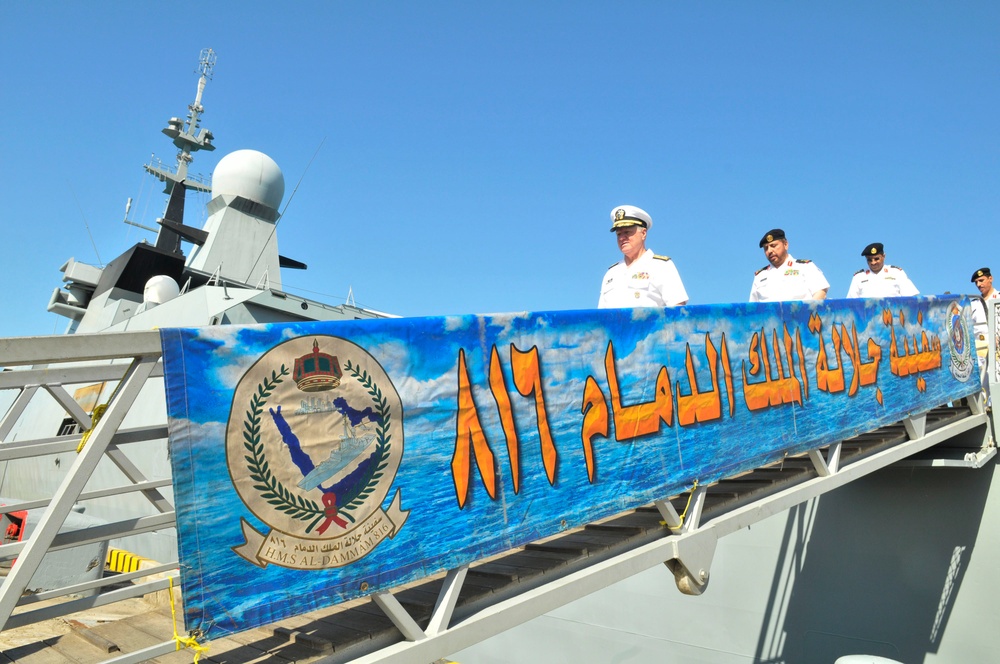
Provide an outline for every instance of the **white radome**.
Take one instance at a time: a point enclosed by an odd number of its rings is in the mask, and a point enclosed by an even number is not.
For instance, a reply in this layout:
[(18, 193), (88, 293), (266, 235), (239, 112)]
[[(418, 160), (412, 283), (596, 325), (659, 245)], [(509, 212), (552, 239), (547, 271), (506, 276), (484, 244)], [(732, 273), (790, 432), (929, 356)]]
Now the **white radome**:
[(157, 275), (149, 279), (144, 286), (143, 297), (143, 302), (148, 305), (159, 305), (171, 300), (178, 296), (180, 290), (178, 285), (171, 277), (164, 275)]
[(212, 184), (213, 196), (226, 195), (243, 197), (277, 210), (283, 197), (285, 186), (283, 174), (275, 161), (265, 154), (256, 150), (244, 149), (228, 154), (219, 161), (212, 176)]

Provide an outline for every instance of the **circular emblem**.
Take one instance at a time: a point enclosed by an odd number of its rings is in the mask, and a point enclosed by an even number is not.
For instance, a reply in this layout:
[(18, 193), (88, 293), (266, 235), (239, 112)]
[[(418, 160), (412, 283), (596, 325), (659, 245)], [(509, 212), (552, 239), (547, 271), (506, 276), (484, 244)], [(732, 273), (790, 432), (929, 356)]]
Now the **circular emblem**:
[(773, 237), (771, 234), (767, 234), (765, 238), (766, 242), (770, 243), (771, 242), (773, 241)]
[(297, 569), (320, 569), (347, 565), (370, 553), (386, 536), (393, 537), (409, 515), (401, 510), (399, 489), (388, 507), (382, 507), (397, 472), (403, 453), (402, 403), (394, 387), (380, 364), (359, 345), (334, 336), (311, 336), (290, 340), (269, 350), (244, 375), (237, 386), (226, 432), (227, 463), (233, 486), (250, 512), (271, 529), (261, 534), (243, 518), (244, 543), (233, 550), (256, 565), (274, 564)]
[(972, 374), (975, 364), (972, 355), (972, 346), (966, 321), (966, 312), (961, 309), (957, 303), (952, 303), (949, 308), (947, 319), (949, 326), (948, 334), (950, 354), (950, 371), (955, 378), (963, 382), (968, 381)]
[(616, 221), (622, 221), (625, 217), (625, 211), (622, 207), (615, 210), (614, 217)]
[(877, 249), (874, 247), (872, 247), (870, 252), (872, 255), (876, 255), (877, 253)]

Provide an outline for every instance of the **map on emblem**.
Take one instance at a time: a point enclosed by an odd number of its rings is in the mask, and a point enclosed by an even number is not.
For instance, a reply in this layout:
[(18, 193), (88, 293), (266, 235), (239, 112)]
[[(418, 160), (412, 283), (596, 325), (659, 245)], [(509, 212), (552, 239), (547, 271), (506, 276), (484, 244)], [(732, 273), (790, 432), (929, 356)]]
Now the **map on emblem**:
[(387, 537), (396, 535), (408, 516), (401, 508), (399, 489), (387, 511), (380, 507), (393, 482), (403, 454), (402, 404), (384, 370), (361, 348), (340, 338), (318, 336), (288, 341), (273, 348), (257, 361), (238, 383), (226, 431), (227, 465), (233, 484), (245, 506), (270, 529), (262, 533), (243, 518), (241, 525), (246, 541), (233, 549), (242, 557), (262, 567), (271, 564), (298, 569), (318, 569), (345, 566), (367, 555)]

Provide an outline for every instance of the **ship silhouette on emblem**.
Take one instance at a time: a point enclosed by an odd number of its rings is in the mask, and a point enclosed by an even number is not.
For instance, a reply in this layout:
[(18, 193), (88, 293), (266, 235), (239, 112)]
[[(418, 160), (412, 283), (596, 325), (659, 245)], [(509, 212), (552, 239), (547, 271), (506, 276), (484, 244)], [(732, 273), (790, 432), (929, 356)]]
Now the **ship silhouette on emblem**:
[(295, 359), (294, 364), (293, 377), (299, 390), (306, 392), (316, 392), (330, 390), (339, 386), (343, 374), (337, 357), (319, 351), (318, 341), (314, 340), (312, 352)]
[(375, 434), (366, 434), (358, 436), (356, 432), (357, 427), (351, 426), (346, 416), (343, 421), (344, 434), (339, 443), (334, 441), (327, 459), (314, 467), (296, 486), (308, 490), (316, 488), (347, 466), (356, 459), (372, 445), (376, 438)]

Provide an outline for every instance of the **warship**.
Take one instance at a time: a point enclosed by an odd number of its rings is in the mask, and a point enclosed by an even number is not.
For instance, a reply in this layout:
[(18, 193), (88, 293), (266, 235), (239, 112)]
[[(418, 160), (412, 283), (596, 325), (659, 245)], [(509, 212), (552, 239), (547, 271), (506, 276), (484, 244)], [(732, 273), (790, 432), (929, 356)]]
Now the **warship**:
[[(443, 625), (436, 617), (443, 600), (431, 601), (427, 615), (408, 623), (383, 593), (373, 598), (386, 615), (378, 633), (347, 610), (317, 621), (340, 636), (319, 637), (299, 623), (274, 629), (320, 645), (305, 661), (429, 661), (446, 656), (463, 664), (538, 660), (597, 662), (832, 662), (849, 654), (900, 662), (992, 662), (996, 645), (991, 622), (1000, 586), (994, 564), (1000, 553), (1000, 488), (988, 395), (947, 399), (931, 412), (730, 479), (728, 488), (697, 487), (626, 515), (628, 528), (610, 522), (586, 526), (591, 549), (572, 561), (558, 543), (542, 543), (517, 560), (491, 560), (470, 569), (485, 590), (464, 602), (453, 598)], [(282, 270), (306, 270), (304, 263), (279, 254), (277, 232), (286, 185), (279, 166), (263, 152), (241, 149), (220, 159), (210, 180), (188, 174), (195, 153), (215, 149), (213, 133), (201, 126), (203, 92), (214, 71), (215, 53), (208, 48), (200, 55), (197, 93), (185, 119), (171, 116), (163, 132), (178, 150), (174, 168), (152, 161), (144, 169), (164, 185), (167, 202), (152, 242), (139, 242), (102, 267), (68, 258), (60, 268), (63, 284), (52, 293), (47, 309), (68, 319), (66, 335), (80, 342), (70, 351), (28, 353), (0, 387), (22, 386), (0, 424), (0, 438), (11, 453), (0, 459), (0, 497), (17, 507), (4, 515), (8, 548), (50, 528), (40, 509), (57, 502), (90, 435), (100, 438), (108, 404), (128, 391), (128, 360), (133, 342), (145, 348), (160, 327), (225, 328), (236, 325), (387, 318), (391, 315), (347, 302), (332, 306), (282, 290)], [(82, 496), (72, 504), (60, 532), (160, 519), (173, 499), (162, 371), (154, 368), (115, 422), (120, 443), (132, 442), (128, 463), (110, 453), (95, 461)], [(96, 592), (108, 547), (149, 562), (154, 571), (176, 570), (177, 538), (168, 519), (165, 527), (140, 527), (87, 548), (53, 549), (21, 585), (36, 597), (69, 584), (80, 595)], [(333, 452), (301, 481), (313, 489), (348, 463)], [(66, 365), (61, 389), (14, 380), (20, 371), (44, 372)], [(188, 191), (210, 196), (202, 229), (184, 221)], [(0, 618), (10, 619), (17, 598), (8, 597), (17, 568), (35, 557), (26, 547), (0, 550), (23, 554), (8, 575)], [(343, 422), (345, 447), (353, 454), (372, 445), (373, 434)], [(562, 571), (531, 577), (525, 558), (559, 560)], [(433, 579), (443, 595), (467, 576), (464, 571)], [(122, 498), (114, 492), (125, 474), (143, 496)], [(19, 456), (13, 452), (24, 442), (45, 443), (47, 453)], [(365, 646), (337, 644), (345, 631), (368, 634)], [(311, 398), (300, 402), (303, 413), (333, 408), (326, 400)], [(13, 350), (30, 346), (7, 341), (0, 358), (10, 362)], [(663, 549), (663, 521), (672, 527), (672, 549)], [(99, 365), (98, 378), (84, 383), (75, 378)], [(158, 654), (150, 650), (120, 661), (138, 661)], [(123, 340), (118, 353), (107, 350), (117, 337)], [(991, 386), (996, 385), (995, 359), (991, 359)], [(500, 588), (498, 574), (512, 582)]]

